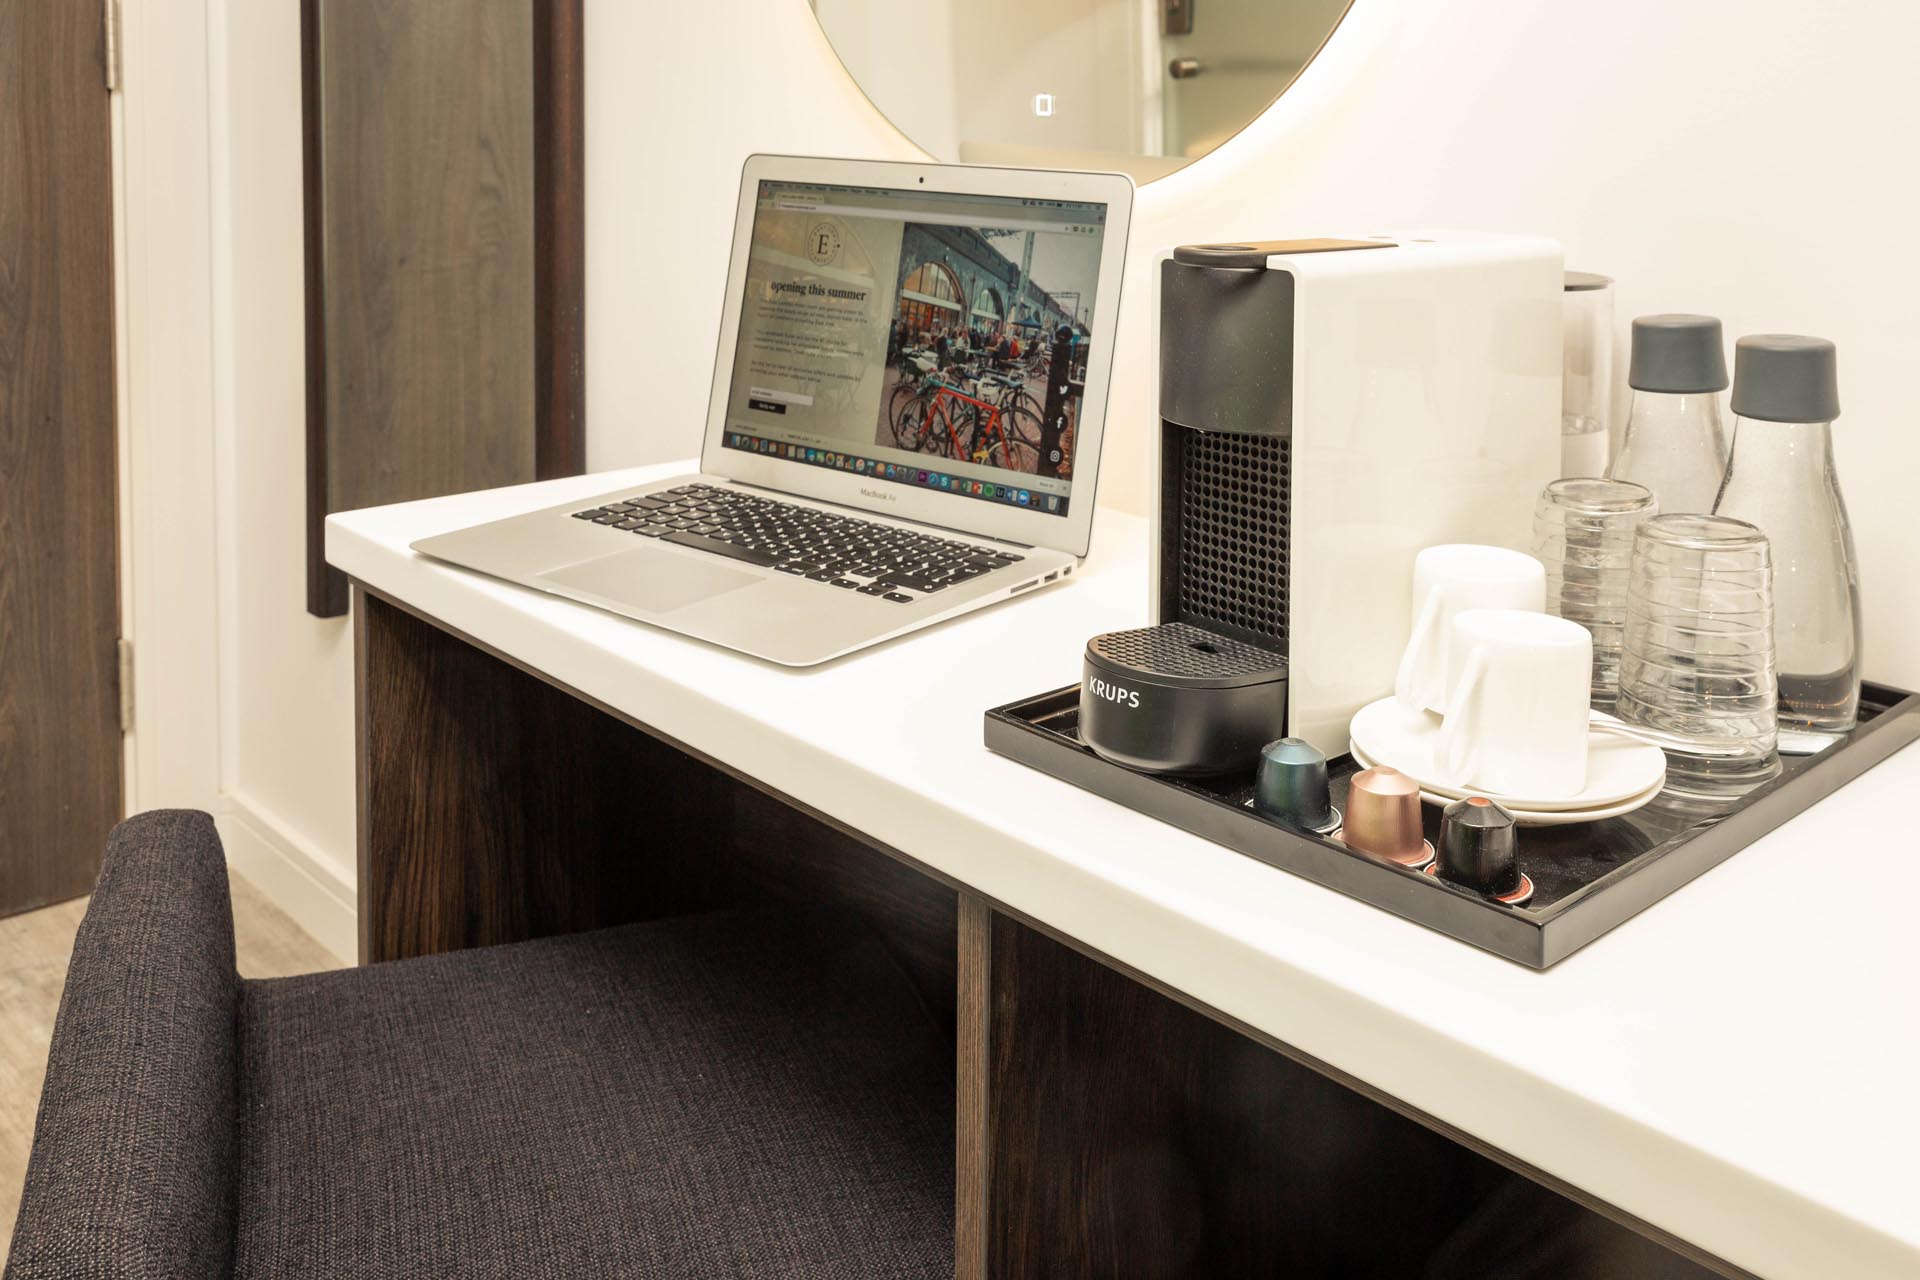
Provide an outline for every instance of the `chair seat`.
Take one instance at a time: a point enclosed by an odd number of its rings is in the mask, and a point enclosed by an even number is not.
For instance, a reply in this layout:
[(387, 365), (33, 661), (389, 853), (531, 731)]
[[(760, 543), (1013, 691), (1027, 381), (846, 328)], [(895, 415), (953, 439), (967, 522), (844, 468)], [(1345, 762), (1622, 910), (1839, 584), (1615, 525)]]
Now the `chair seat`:
[(689, 917), (364, 968), (243, 984), (239, 1002), (238, 1159), (233, 1258), (236, 1277), (608, 1276), (903, 1277), (952, 1275), (952, 1047), (880, 943), (830, 917), (754, 911)]

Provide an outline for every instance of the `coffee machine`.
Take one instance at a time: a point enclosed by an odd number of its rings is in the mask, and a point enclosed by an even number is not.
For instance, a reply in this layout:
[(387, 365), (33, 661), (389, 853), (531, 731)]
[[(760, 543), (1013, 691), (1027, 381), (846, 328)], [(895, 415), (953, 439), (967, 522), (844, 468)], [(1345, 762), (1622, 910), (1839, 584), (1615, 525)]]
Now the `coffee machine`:
[(1248, 666), (1284, 678), (1285, 732), (1332, 756), (1348, 750), (1348, 723), (1359, 707), (1388, 694), (1411, 623), (1412, 564), (1418, 550), (1436, 543), (1472, 541), (1529, 550), (1532, 507), (1542, 486), (1558, 474), (1563, 276), (1560, 246), (1545, 238), (1424, 231), (1405, 235), (1182, 246), (1161, 259), (1158, 275), (1158, 430), (1153, 538), (1152, 617), (1250, 646), (1267, 657)]

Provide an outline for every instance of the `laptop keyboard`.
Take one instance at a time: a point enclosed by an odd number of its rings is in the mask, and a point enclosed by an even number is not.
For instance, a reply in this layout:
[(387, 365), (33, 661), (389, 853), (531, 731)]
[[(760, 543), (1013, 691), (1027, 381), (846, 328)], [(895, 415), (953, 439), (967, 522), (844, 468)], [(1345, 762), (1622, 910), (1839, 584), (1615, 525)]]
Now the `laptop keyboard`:
[(735, 488), (690, 484), (573, 513), (574, 517), (640, 536), (706, 551), (898, 603), (907, 603), (1022, 560), (1019, 554), (796, 505)]

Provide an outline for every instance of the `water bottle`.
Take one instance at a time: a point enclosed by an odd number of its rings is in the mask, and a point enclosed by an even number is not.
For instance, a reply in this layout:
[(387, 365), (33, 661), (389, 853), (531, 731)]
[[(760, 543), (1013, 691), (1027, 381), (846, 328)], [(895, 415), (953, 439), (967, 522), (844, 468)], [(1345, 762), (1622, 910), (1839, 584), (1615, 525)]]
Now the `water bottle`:
[(1756, 335), (1737, 343), (1732, 405), (1735, 423), (1731, 455), (1715, 511), (1759, 526), (1771, 543), (1775, 568), (1774, 621), (1778, 685), (1779, 751), (1788, 754), (1814, 754), (1853, 729), (1858, 711), (1862, 633), (1855, 550), (1832, 456), (1831, 425), (1839, 413), (1835, 344), (1822, 339), (1790, 335)]
[(1711, 513), (1725, 471), (1727, 452), (1719, 395), (1728, 385), (1721, 322), (1708, 316), (1668, 314), (1640, 317), (1633, 322), (1629, 378), (1632, 396), (1626, 433), (1607, 478), (1637, 483), (1652, 491), (1662, 514)]

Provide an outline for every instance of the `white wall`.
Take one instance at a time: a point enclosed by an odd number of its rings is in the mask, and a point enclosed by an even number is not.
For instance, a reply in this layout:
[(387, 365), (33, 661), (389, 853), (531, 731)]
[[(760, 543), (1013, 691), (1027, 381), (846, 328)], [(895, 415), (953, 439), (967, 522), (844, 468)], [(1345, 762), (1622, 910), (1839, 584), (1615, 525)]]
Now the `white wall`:
[(343, 623), (312, 620), (302, 608), (305, 414), (301, 344), (300, 11), (294, 0), (169, 0), (123, 5), (123, 88), (115, 106), (121, 403), (124, 627), (134, 646), (134, 715), (127, 772), (128, 810), (190, 805), (216, 814), (230, 858), (340, 955), (353, 957), (353, 765), (349, 634)]
[[(960, 144), (954, 59), (933, 56), (936, 49), (951, 39), (957, 27), (952, 0), (919, 0), (909, 5), (893, 0), (810, 0), (820, 27), (833, 35), (830, 47), (873, 101), (883, 105), (888, 118), (929, 154), (945, 160), (958, 160)], [(970, 16), (974, 3), (964, 0), (962, 12)]]
[(925, 157), (879, 116), (845, 74), (805, 0), (715, 0), (699, 5), (632, 4), (626, 0), (586, 0), (587, 368), (588, 461), (595, 470), (696, 455), (705, 418), (741, 165), (755, 151), (918, 160)]
[(135, 655), (136, 717), (129, 756), (129, 809), (185, 805), (215, 812), (231, 859), (343, 958), (354, 956), (354, 832), (350, 634), (344, 622), (311, 619), (304, 610), (304, 397), (301, 138), (297, 0), (129, 0), (123, 5), (125, 86), (120, 105), (122, 382), (126, 468), (124, 585)]
[(355, 955), (352, 897), (356, 863), (354, 790), (351, 632), (345, 619), (316, 619), (305, 611), (305, 474), (303, 198), (298, 6), (293, 0), (210, 0), (215, 47), (213, 90), (216, 294), (216, 446), (220, 547), (222, 831), (235, 862), (296, 913), (315, 935), (346, 958)]
[[(1535, 0), (1356, 0), (1347, 24), (1279, 106), (1208, 158), (1139, 192), (1101, 499), (1142, 510), (1148, 432), (1154, 420), (1147, 377), (1148, 267), (1158, 249), (1176, 242), (1425, 224), (1544, 231), (1563, 240), (1571, 264), (1617, 277), (1620, 331), (1634, 314), (1689, 309), (1721, 315), (1730, 334), (1775, 330), (1817, 333), (1840, 343), (1844, 404), (1836, 450), (1860, 545), (1867, 616), (1867, 669), (1876, 679), (1920, 683), (1920, 538), (1911, 533), (1908, 492), (1920, 458), (1906, 370), (1920, 341), (1919, 275), (1898, 246), (1920, 193), (1909, 157), (1920, 152), (1920, 113), (1911, 105), (1911, 51), (1920, 41), (1920, 5), (1863, 0), (1809, 6), (1802, 0), (1655, 0), (1543, 4)], [(755, 149), (909, 158), (915, 151), (863, 106), (800, 1), (718, 0), (686, 12), (588, 0), (590, 455), (596, 467), (689, 454), (697, 447), (730, 227), (728, 203), (740, 159)], [(672, 49), (686, 75), (628, 73), (645, 49)]]

